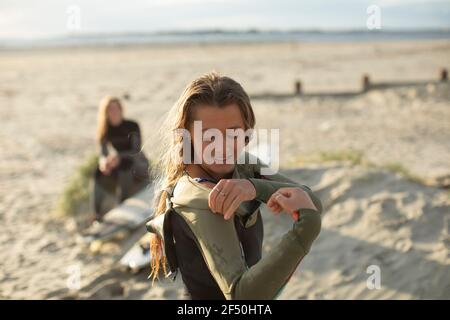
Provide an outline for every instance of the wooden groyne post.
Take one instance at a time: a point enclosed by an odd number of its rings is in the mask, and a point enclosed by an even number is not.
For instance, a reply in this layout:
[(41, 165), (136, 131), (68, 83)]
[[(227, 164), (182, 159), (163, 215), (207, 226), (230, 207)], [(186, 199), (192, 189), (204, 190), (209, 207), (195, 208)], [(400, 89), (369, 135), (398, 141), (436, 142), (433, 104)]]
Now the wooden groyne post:
[(366, 92), (369, 91), (371, 85), (370, 80), (370, 78), (368, 74), (364, 74), (362, 78), (362, 92)]
[(297, 80), (295, 83), (295, 94), (297, 95), (301, 95), (302, 93), (302, 85), (301, 81)]
[(440, 77), (440, 81), (443, 82), (447, 82), (448, 80), (448, 72), (446, 68), (442, 68), (444, 69), (441, 69)]

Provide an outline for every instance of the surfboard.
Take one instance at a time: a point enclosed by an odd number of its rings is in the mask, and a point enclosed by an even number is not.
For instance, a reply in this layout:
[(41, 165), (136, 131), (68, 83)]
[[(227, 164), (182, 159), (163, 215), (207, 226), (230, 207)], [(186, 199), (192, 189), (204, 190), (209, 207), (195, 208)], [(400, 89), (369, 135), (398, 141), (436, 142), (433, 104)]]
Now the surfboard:
[(154, 188), (150, 185), (139, 192), (105, 214), (102, 222), (94, 224), (84, 232), (83, 239), (84, 243), (91, 246), (91, 248), (94, 252), (96, 246), (106, 241), (116, 238), (125, 236), (142, 226), (147, 222), (152, 213), (151, 201), (153, 196)]
[(135, 244), (131, 249), (126, 252), (119, 262), (122, 268), (133, 272), (137, 272), (141, 270), (146, 267), (150, 266), (151, 259), (150, 252), (150, 234), (147, 233), (137, 242)]

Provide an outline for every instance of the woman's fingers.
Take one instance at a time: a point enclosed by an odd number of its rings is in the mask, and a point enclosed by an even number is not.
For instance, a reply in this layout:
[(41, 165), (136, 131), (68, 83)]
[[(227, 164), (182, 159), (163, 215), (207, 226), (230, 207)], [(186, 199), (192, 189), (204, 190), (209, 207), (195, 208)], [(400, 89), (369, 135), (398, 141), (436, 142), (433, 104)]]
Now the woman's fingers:
[(281, 206), (277, 204), (276, 206), (275, 204), (274, 213), (279, 214), (280, 214), (283, 210)]
[(239, 188), (233, 188), (226, 194), (222, 207), (222, 211), (221, 211), (224, 215), (225, 216), (228, 211), (229, 211), (230, 207), (235, 199), (238, 197), (239, 197), (238, 201), (239, 200), (241, 199), (239, 190), (237, 189)]
[(295, 199), (291, 197), (285, 196), (284, 194), (280, 193), (278, 193), (275, 197), (275, 199), (277, 202), (286, 212), (291, 213), (292, 213), (298, 209)]
[(276, 194), (273, 194), (269, 199), (267, 203), (268, 208), (276, 215), (279, 215), (283, 210), (283, 208), (276, 202), (275, 198)]
[(281, 188), (276, 192), (272, 195), (268, 202), (270, 205), (274, 212), (277, 204), (285, 211), (290, 214), (295, 221), (297, 221), (299, 217), (298, 212), (299, 209), (312, 209), (317, 210), (310, 197), (308, 193), (300, 188)]
[(282, 208), (278, 205), (277, 205), (272, 208), (271, 209), (271, 210), (274, 215), (278, 215), (282, 212)]
[(269, 200), (270, 204), (269, 209), (270, 207), (273, 212), (277, 212), (285, 211), (289, 213), (293, 213), (294, 212), (298, 209), (296, 206), (295, 201), (292, 200), (294, 199), (287, 196), (286, 197), (286, 192), (283, 193), (279, 191), (282, 189), (274, 193)]
[(216, 185), (209, 194), (208, 203), (211, 210), (216, 213), (222, 213), (226, 219), (230, 219), (243, 201), (251, 200), (256, 197), (256, 190), (251, 182), (246, 179), (222, 179)]
[(230, 186), (231, 188), (230, 183), (226, 180), (220, 180), (212, 190), (211, 189), (210, 196), (211, 202), (209, 205), (211, 210), (216, 213), (222, 213), (223, 211), (222, 212), (223, 203), (226, 198), (227, 192), (229, 192)]
[(309, 195), (306, 191), (299, 188), (294, 188), (296, 189), (291, 189), (292, 193), (291, 197), (295, 200), (295, 202), (298, 206), (298, 208), (309, 209), (317, 210), (317, 209)]
[(212, 212), (216, 213), (215, 207), (216, 199), (217, 198), (219, 194), (218, 189), (216, 189), (217, 184), (211, 191), (210, 191), (208, 200), (208, 204)]
[(233, 198), (226, 209), (223, 210), (225, 210), (224, 215), (224, 219), (226, 220), (230, 219), (233, 215), (234, 213), (240, 205), (241, 203), (241, 198), (239, 194), (240, 193), (235, 193), (234, 197)]
[(274, 194), (272, 194), (272, 195), (267, 202), (267, 205), (269, 208), (275, 205), (276, 203), (276, 202), (274, 198)]
[(220, 181), (219, 181), (211, 191), (210, 193), (209, 202), (209, 206), (211, 210), (215, 213), (217, 213), (219, 212), (217, 208), (217, 202), (221, 199), (219, 199), (221, 195), (220, 193), (222, 188), (223, 188), (223, 184), (222, 180)]
[(224, 213), (224, 204), (227, 200), (228, 198), (233, 196), (233, 186), (232, 182), (228, 180), (224, 180), (220, 189), (218, 189), (219, 193), (217, 197), (216, 198), (215, 208), (217, 213)]

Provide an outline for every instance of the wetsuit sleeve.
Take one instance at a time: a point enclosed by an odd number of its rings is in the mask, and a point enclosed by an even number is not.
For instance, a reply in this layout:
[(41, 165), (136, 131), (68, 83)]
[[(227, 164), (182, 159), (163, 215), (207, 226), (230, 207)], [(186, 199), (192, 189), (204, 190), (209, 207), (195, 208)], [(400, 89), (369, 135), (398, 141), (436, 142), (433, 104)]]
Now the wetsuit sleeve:
[(317, 237), (320, 232), (321, 226), (321, 213), (309, 209), (307, 210), (301, 210), (299, 220), (293, 224), (292, 229), (288, 231), (270, 251), (257, 263), (245, 272), (242, 275), (233, 287), (232, 296), (233, 299), (274, 299), (278, 296), (293, 274), (302, 260), (309, 252), (313, 242)]
[(98, 146), (99, 150), (98, 166), (100, 167), (102, 163), (102, 162), (106, 161), (107, 156), (108, 158), (109, 152), (107, 142), (104, 140), (100, 141), (100, 142)]
[(120, 151), (119, 154), (120, 158), (122, 159), (126, 158), (131, 159), (137, 155), (140, 151), (141, 147), (141, 135), (139, 126), (136, 122), (130, 130), (129, 134), (128, 132), (130, 143), (130, 147), (129, 149), (124, 151)]
[(100, 157), (107, 157), (108, 155), (108, 151), (107, 142), (104, 140), (103, 139), (100, 143), (99, 147), (100, 153)]
[(299, 219), (293, 226), (267, 254), (257, 263), (250, 268), (246, 265), (232, 220), (225, 220), (220, 216), (212, 214), (210, 210), (179, 210), (180, 214), (186, 221), (193, 232), (199, 248), (211, 274), (227, 299), (274, 299), (285, 285), (303, 258), (309, 251), (312, 244), (320, 232), (321, 224), (321, 213), (314, 210), (301, 210)]
[[(306, 192), (307, 192), (311, 199), (314, 204), (319, 211), (322, 211), (322, 207), (321, 203), (319, 199), (312, 191), (308, 186), (300, 184), (279, 173), (271, 175), (260, 175), (260, 178), (249, 178), (248, 180), (254, 185), (256, 192), (256, 199), (266, 203), (269, 199), (273, 193), (275, 193), (278, 189), (286, 187), (295, 187), (300, 188)], [(258, 160), (258, 164), (254, 170), (260, 173), (261, 167), (266, 166)]]

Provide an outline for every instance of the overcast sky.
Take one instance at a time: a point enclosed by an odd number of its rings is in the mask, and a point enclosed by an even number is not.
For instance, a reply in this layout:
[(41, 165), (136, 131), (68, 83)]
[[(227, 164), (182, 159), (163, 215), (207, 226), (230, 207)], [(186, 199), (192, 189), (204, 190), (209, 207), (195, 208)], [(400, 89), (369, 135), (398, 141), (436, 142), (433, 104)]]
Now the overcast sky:
[(68, 7), (74, 5), (80, 8), (81, 26), (80, 32), (142, 32), (151, 31), (206, 29), (210, 28), (231, 29), (309, 29), (313, 28), (326, 29), (365, 29), (368, 16), (366, 12), (367, 7), (374, 4), (381, 8), (381, 29), (404, 28), (416, 29), (427, 28), (450, 28), (450, 0), (272, 0), (125, 0), (0, 0), (0, 38), (32, 38), (67, 34)]

